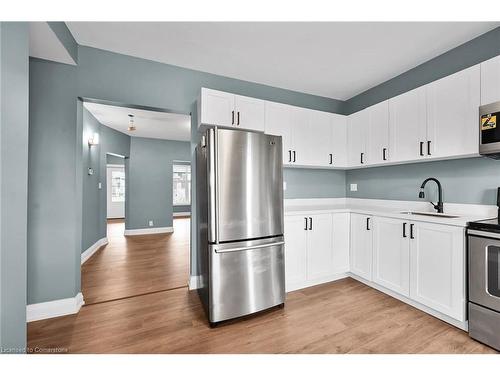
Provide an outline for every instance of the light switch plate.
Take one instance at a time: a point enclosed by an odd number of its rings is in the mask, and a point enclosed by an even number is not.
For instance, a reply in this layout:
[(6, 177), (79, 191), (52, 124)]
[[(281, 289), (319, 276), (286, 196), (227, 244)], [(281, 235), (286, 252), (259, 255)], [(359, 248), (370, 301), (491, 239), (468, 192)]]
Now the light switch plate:
[(350, 184), (350, 191), (357, 191), (357, 189), (358, 191), (357, 184)]
[(102, 184), (100, 181), (98, 184), (98, 188), (99, 190), (102, 189)]
[(283, 181), (283, 190), (286, 191), (287, 189), (287, 185), (286, 181)]
[(154, 225), (153, 220), (149, 220), (149, 226), (152, 227)]

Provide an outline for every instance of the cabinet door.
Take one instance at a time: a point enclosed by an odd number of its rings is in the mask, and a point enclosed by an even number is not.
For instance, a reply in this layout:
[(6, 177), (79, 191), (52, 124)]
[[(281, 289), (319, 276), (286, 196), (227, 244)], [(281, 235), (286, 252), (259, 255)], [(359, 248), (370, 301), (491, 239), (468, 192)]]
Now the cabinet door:
[(465, 321), (465, 261), (465, 234), (463, 228), (436, 224), (411, 222), (414, 227), (414, 239), (410, 239), (410, 297), (414, 300), (460, 321)]
[(292, 164), (297, 165), (306, 165), (312, 159), (308, 156), (311, 151), (310, 146), (311, 141), (310, 140), (311, 135), (309, 133), (309, 110), (307, 109), (296, 107), (291, 107), (291, 124)]
[(291, 106), (278, 103), (266, 102), (265, 105), (265, 130), (266, 134), (276, 135), (282, 137), (283, 161), (284, 164), (292, 164), (291, 126)]
[(331, 166), (336, 167), (347, 167), (347, 116), (335, 114), (331, 114), (331, 129), (332, 133), (331, 140), (331, 144), (332, 162)]
[(426, 152), (431, 157), (446, 157), (450, 156), (478, 154), (479, 131), (478, 126), (480, 95), (480, 66), (476, 65), (427, 85), (427, 113), (428, 117), (427, 126), (427, 137)]
[(496, 57), (488, 60), (480, 64), (481, 86), (481, 105), (489, 104), (500, 100), (500, 56)]
[(305, 138), (306, 147), (307, 151), (305, 155), (305, 164), (313, 166), (330, 166), (330, 155), (332, 152), (332, 128), (331, 113), (323, 112), (312, 110), (308, 110), (308, 129), (303, 135)]
[(328, 276), (332, 274), (334, 269), (333, 258), (333, 247), (332, 224), (332, 214), (318, 214), (309, 216), (309, 229), (307, 232), (307, 278), (309, 281)]
[(369, 119), (369, 114), (368, 110), (363, 110), (348, 116), (347, 134), (348, 142), (348, 163), (349, 167), (360, 166), (368, 163), (368, 157), (366, 153), (366, 134), (368, 129)]
[(349, 271), (349, 249), (350, 217), (349, 213), (332, 214), (333, 226), (333, 274), (343, 273)]
[[(426, 111), (426, 90), (424, 86), (390, 99), (389, 100), (389, 128), (391, 161), (407, 161), (420, 159), (424, 157), (426, 137), (426, 124), (427, 120)], [(420, 153), (420, 148), (422, 144), (422, 156)]]
[(288, 291), (300, 288), (306, 283), (306, 249), (307, 245), (306, 240), (305, 219), (303, 216), (285, 216), (284, 225), (285, 249), (285, 280), (286, 290)]
[(234, 103), (235, 117), (235, 125), (239, 128), (252, 130), (264, 132), (265, 128), (265, 101), (253, 98), (235, 95)]
[(372, 280), (372, 229), (373, 225), (371, 216), (362, 215), (353, 213), (351, 215), (350, 258), (351, 272), (370, 281)]
[(389, 158), (389, 113), (388, 100), (369, 107), (369, 116), (368, 149), (369, 160), (370, 164), (378, 164), (386, 162)]
[(381, 217), (374, 217), (373, 242), (373, 281), (404, 296), (409, 296), (409, 223), (396, 219)]
[(234, 110), (234, 95), (229, 93), (203, 88), (201, 90), (201, 124), (213, 125), (229, 127), (233, 126), (234, 122), (233, 112)]

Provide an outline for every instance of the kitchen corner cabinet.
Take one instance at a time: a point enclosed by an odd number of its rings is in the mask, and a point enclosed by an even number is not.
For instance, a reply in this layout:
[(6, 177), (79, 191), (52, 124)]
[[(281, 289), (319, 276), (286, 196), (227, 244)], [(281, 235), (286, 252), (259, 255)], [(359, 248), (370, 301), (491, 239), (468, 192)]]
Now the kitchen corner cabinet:
[(370, 281), (372, 280), (372, 262), (373, 256), (372, 252), (373, 244), (372, 234), (373, 224), (372, 216), (352, 213), (350, 223), (350, 269), (352, 273)]
[(500, 101), (500, 56), (498, 56), (483, 62), (480, 64), (481, 86), (481, 105), (484, 105), (499, 101)]
[(199, 117), (198, 126), (205, 125), (234, 128), (238, 128), (263, 132), (265, 128), (265, 101), (258, 99), (232, 94), (202, 87), (198, 105), (199, 107)]
[(410, 242), (410, 298), (420, 303), (460, 321), (465, 321), (465, 239), (464, 228), (430, 223), (414, 222), (414, 238)]
[(460, 155), (474, 155), (479, 153), (479, 134), (478, 127), (480, 96), (480, 66), (477, 65), (433, 82), (427, 85), (427, 153), (430, 158), (435, 157), (439, 158)]
[(369, 157), (369, 164), (382, 164), (390, 160), (389, 149), (389, 113), (388, 100), (369, 107), (368, 144), (367, 150)]
[(345, 213), (339, 214), (311, 214), (305, 213), (301, 215), (293, 215), (285, 216), (285, 272), (286, 290), (290, 291), (332, 280), (338, 274), (347, 272), (349, 268), (349, 239), (348, 234), (349, 214)]
[(409, 259), (410, 223), (397, 219), (382, 217), (374, 217), (373, 234), (373, 282), (392, 290), (404, 296), (409, 297), (409, 288), (410, 266)]

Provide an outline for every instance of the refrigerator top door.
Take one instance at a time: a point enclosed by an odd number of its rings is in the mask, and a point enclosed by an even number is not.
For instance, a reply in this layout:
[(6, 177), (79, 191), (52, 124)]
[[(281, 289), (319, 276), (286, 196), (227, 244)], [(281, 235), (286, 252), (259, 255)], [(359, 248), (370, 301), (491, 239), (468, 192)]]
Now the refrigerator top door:
[(240, 240), (255, 239), (283, 234), (283, 193), (282, 160), (282, 146), (281, 137), (246, 131), (226, 129), (216, 129), (216, 208), (218, 243)]

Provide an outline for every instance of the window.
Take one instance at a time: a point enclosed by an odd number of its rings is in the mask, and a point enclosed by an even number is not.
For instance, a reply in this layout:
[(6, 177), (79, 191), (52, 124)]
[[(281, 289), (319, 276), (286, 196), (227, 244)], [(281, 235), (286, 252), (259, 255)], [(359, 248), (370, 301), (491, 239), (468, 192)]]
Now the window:
[(124, 171), (114, 170), (113, 169), (111, 177), (111, 202), (125, 202), (125, 175)]
[(184, 164), (173, 164), (173, 205), (190, 205), (191, 189), (191, 166)]

